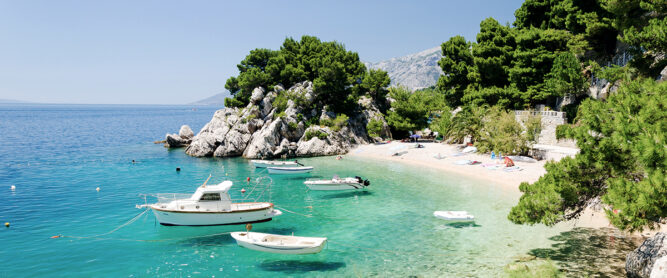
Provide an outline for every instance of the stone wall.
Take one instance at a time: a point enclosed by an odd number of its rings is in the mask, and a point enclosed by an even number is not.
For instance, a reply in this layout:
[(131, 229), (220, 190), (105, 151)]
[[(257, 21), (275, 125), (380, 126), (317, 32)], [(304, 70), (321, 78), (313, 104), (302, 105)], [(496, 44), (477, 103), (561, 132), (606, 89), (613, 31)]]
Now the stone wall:
[(544, 145), (560, 146), (565, 147), (575, 148), (577, 144), (572, 140), (558, 140), (556, 137), (556, 126), (568, 123), (567, 122), (566, 113), (557, 111), (527, 111), (519, 110), (515, 112), (516, 121), (522, 122), (522, 118), (530, 116), (535, 116), (539, 115), (541, 118), (541, 131), (538, 139), (537, 144)]

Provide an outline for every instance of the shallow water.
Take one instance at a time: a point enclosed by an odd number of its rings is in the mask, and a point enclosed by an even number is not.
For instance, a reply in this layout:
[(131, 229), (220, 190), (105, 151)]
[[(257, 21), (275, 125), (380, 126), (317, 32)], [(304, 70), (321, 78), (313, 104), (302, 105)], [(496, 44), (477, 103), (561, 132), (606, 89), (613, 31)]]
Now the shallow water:
[[(253, 184), (245, 182), (246, 176), (255, 179), (267, 175), (264, 171), (255, 169), (243, 158), (193, 158), (183, 154), (183, 149), (167, 150), (151, 142), (163, 137), (165, 133), (177, 131), (181, 124), (189, 124), (196, 133), (212, 116), (214, 108), (200, 108), (196, 111), (184, 106), (78, 106), (16, 105), (0, 107), (0, 124), (5, 131), (0, 148), (3, 169), (0, 173), (0, 222), (11, 222), (11, 228), (0, 229), (1, 249), (0, 276), (192, 276), (381, 276), (496, 277), (517, 257), (531, 252), (539, 257), (551, 257), (552, 244), (568, 236), (566, 226), (552, 227), (514, 225), (506, 219), (507, 212), (518, 199), (518, 193), (505, 191), (499, 186), (435, 170), (379, 161), (348, 158), (339, 161), (329, 157), (298, 159), (304, 164), (316, 166), (312, 175), (298, 177), (274, 176), (269, 190), (260, 199), (272, 202), (285, 213), (269, 222), (254, 224), (253, 231), (304, 236), (322, 236), (330, 238), (328, 246), (320, 254), (299, 256), (262, 253), (238, 247), (227, 232), (244, 230), (242, 226), (188, 227), (169, 227), (156, 224), (152, 213), (145, 213), (136, 221), (110, 234), (89, 238), (113, 230), (142, 212), (134, 207), (145, 202), (139, 194), (169, 192), (190, 193), (210, 175), (212, 184), (227, 178), (236, 181), (231, 193), (234, 198), (244, 198), (241, 189), (253, 190)], [(302, 182), (307, 177), (329, 177), (335, 174), (342, 176), (362, 176), (372, 181), (368, 191), (350, 192), (309, 192)], [(475, 225), (447, 225), (431, 215), (434, 210), (467, 210), (477, 217)], [(258, 197), (265, 187), (257, 186), (250, 197)], [(52, 239), (55, 234), (68, 237)], [(8, 189), (16, 184), (15, 192)]]

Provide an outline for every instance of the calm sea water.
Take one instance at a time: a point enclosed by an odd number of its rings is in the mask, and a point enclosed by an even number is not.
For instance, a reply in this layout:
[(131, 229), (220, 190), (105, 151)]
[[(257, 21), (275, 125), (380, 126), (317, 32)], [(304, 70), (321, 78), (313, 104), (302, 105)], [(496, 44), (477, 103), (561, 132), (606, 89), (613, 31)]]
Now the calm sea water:
[[(562, 233), (567, 227), (553, 228), (515, 225), (506, 220), (506, 214), (519, 197), (518, 193), (504, 191), (498, 186), (433, 170), (383, 162), (348, 158), (338, 161), (330, 157), (312, 158), (299, 160), (316, 168), (311, 177), (349, 176), (359, 175), (372, 181), (367, 192), (327, 193), (308, 191), (301, 178), (273, 177), (270, 192), (261, 197), (275, 203), (285, 213), (270, 222), (255, 224), (253, 231), (306, 236), (324, 236), (330, 239), (329, 246), (319, 254), (298, 256), (262, 253), (238, 247), (227, 232), (244, 230), (242, 226), (188, 227), (168, 227), (157, 224), (152, 213), (143, 214), (134, 222), (112, 233), (99, 236), (115, 229), (143, 211), (134, 207), (145, 202), (140, 194), (167, 192), (191, 193), (211, 174), (211, 183), (227, 179), (236, 180), (232, 192), (233, 198), (243, 198), (242, 188), (252, 189), (253, 185), (243, 182), (248, 176), (254, 180), (267, 174), (254, 168), (243, 158), (191, 158), (181, 150), (168, 150), (151, 142), (163, 138), (165, 133), (177, 131), (181, 124), (189, 124), (196, 133), (212, 116), (215, 109), (179, 106), (0, 105), (0, 222), (10, 222), (12, 227), (0, 229), (0, 276), (56, 277), (127, 276), (206, 276), (229, 277), (296, 276), (385, 276), (494, 277), (503, 272), (503, 267), (519, 256), (538, 250), (546, 250), (555, 242), (548, 238)], [(479, 218), (474, 226), (448, 226), (431, 215), (434, 210), (467, 210)], [(67, 237), (53, 239), (54, 234)]]

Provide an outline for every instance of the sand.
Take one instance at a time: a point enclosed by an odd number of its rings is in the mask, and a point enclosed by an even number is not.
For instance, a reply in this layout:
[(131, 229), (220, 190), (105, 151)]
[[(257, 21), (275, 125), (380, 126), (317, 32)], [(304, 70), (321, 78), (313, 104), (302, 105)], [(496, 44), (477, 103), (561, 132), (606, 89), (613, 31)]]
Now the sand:
[[(518, 171), (509, 172), (502, 170), (504, 165), (498, 164), (498, 160), (492, 160), (488, 154), (468, 154), (461, 156), (452, 156), (459, 151), (458, 146), (439, 143), (421, 143), (425, 148), (415, 148), (415, 143), (392, 142), (384, 145), (361, 145), (349, 152), (348, 156), (362, 157), (408, 164), (433, 168), (469, 177), (475, 179), (490, 181), (490, 186), (501, 186), (506, 190), (519, 192), (519, 185), (523, 182), (533, 183), (546, 173), (544, 166), (546, 161), (540, 161), (533, 163), (515, 161), (515, 165), (522, 169)], [(574, 227), (597, 228), (613, 228), (607, 219), (604, 211), (587, 208), (578, 219), (569, 221), (562, 224)], [(659, 230), (636, 232), (631, 235), (647, 237), (661, 231), (666, 233), (667, 225), (662, 225)], [(459, 160), (481, 161), (481, 164), (473, 165), (457, 165), (453, 163)], [(493, 170), (483, 166), (494, 166), (501, 165), (499, 169)], [(406, 152), (398, 157), (391, 155), (398, 152)], [(439, 159), (435, 158), (438, 154), (445, 158)]]

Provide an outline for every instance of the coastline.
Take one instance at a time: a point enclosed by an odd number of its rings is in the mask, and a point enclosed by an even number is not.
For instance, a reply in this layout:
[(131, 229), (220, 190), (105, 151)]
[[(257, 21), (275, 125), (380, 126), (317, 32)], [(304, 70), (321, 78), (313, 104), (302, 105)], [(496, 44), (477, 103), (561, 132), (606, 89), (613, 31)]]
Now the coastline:
[[(423, 167), (428, 167), (471, 178), (490, 182), (489, 186), (499, 186), (508, 191), (519, 193), (519, 185), (523, 182), (534, 182), (547, 172), (544, 166), (547, 161), (543, 160), (532, 163), (515, 161), (515, 165), (521, 167), (521, 171), (506, 172), (500, 169), (493, 170), (485, 168), (481, 165), (495, 164), (496, 161), (491, 160), (489, 155), (476, 153), (459, 156), (451, 156), (458, 151), (457, 145), (452, 145), (440, 143), (419, 143), (425, 146), (424, 148), (414, 148), (415, 143), (403, 143), (396, 141), (387, 144), (377, 145), (372, 144), (360, 145), (350, 151), (346, 156), (365, 158), (402, 163)], [(612, 228), (614, 234), (619, 235), (649, 237), (658, 232), (667, 232), (667, 225), (661, 225), (657, 230), (647, 230), (632, 233), (620, 231), (611, 225), (603, 210), (588, 207), (577, 219), (564, 222), (558, 225), (566, 225), (572, 228)], [(456, 160), (467, 160), (480, 161), (482, 164), (472, 165), (455, 165)], [(408, 152), (399, 156), (392, 156), (396, 151)], [(438, 154), (446, 157), (440, 159), (434, 158)]]

